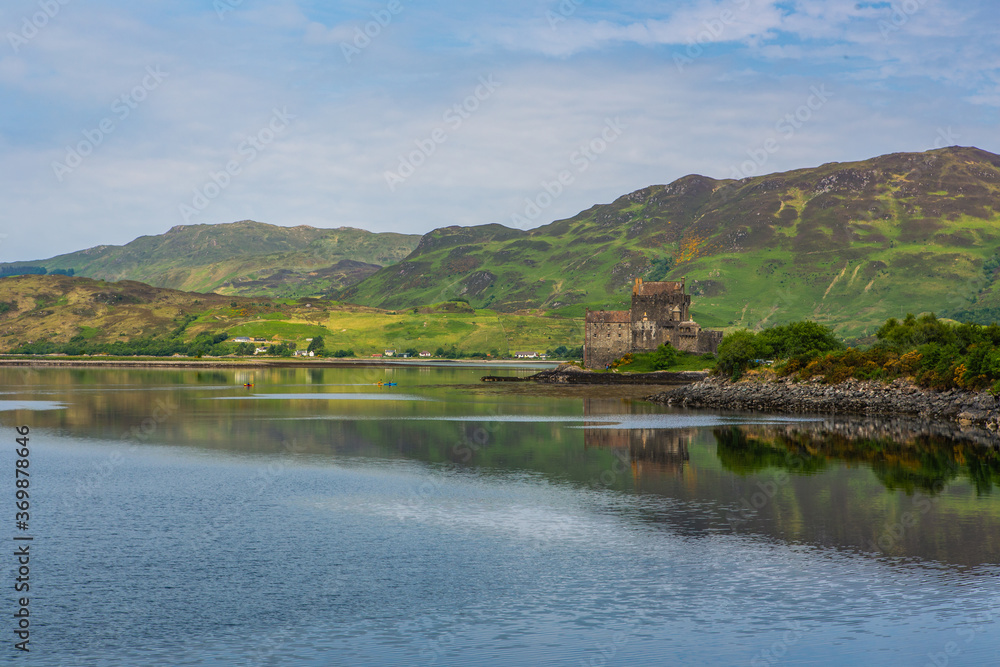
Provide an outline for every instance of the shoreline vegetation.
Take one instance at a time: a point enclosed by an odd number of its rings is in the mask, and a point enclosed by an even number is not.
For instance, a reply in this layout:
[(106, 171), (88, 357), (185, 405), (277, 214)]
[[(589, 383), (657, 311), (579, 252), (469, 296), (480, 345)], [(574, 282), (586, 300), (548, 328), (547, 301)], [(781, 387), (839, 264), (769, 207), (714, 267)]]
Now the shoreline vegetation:
[[(892, 318), (877, 330), (874, 344), (864, 349), (845, 347), (830, 328), (811, 321), (795, 322), (755, 332), (740, 330), (727, 335), (720, 346), (713, 371), (688, 374), (664, 371), (640, 373), (613, 373), (584, 370), (567, 363), (524, 379), (538, 382), (576, 384), (686, 384), (646, 398), (651, 401), (678, 407), (784, 414), (851, 415), (873, 417), (905, 417), (981, 428), (995, 436), (1000, 429), (1000, 326), (952, 323), (927, 313), (919, 317), (909, 315), (901, 321)], [(659, 349), (655, 352), (631, 355), (611, 365), (622, 370), (636, 366), (632, 357), (641, 357), (643, 367), (669, 368), (678, 357), (675, 351)]]
[(496, 360), (466, 359), (459, 360), (449, 359), (341, 359), (326, 357), (270, 358), (210, 358), (114, 357), (88, 358), (0, 355), (0, 367), (89, 367), (182, 368), (186, 367), (209, 368), (221, 368), (334, 367), (360, 367), (466, 365), (480, 366), (486, 364), (501, 367), (526, 367), (549, 366), (558, 362), (552, 361), (517, 360), (501, 359)]
[(781, 413), (810, 413), (899, 416), (955, 422), (961, 426), (980, 426), (996, 434), (1000, 429), (1000, 326), (951, 323), (928, 313), (919, 317), (911, 314), (901, 321), (891, 318), (877, 331), (875, 343), (866, 349), (848, 348), (834, 338), (831, 329), (812, 322), (798, 322), (756, 333), (744, 330), (728, 335), (720, 345), (716, 374), (696, 384), (649, 397), (653, 401), (681, 407)]
[(878, 381), (863, 381), (851, 378), (832, 384), (824, 384), (821, 379), (803, 383), (789, 377), (781, 378), (772, 373), (752, 373), (736, 381), (720, 376), (709, 377), (699, 382), (649, 396), (647, 400), (671, 406), (695, 409), (718, 409), (737, 412), (762, 412), (784, 414), (849, 415), (869, 417), (910, 417), (928, 421), (948, 421), (963, 427), (979, 427), (992, 433), (995, 438), (1000, 430), (1000, 399), (988, 392), (959, 389), (938, 390), (921, 387), (907, 379), (898, 379), (890, 383)]

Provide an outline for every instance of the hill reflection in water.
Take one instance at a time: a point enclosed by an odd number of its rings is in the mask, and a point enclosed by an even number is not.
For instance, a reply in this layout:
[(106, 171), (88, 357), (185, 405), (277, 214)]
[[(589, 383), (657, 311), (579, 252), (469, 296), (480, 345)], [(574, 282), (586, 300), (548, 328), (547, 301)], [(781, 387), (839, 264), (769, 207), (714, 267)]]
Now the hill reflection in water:
[[(676, 410), (637, 399), (617, 388), (563, 388), (522, 383), (480, 383), (481, 369), (459, 367), (364, 369), (275, 369), (244, 371), (69, 369), (1, 369), (7, 400), (37, 408), (4, 411), (4, 425), (28, 424), (40, 446), (92, 452), (95, 461), (127, 461), (151, 453), (179, 459), (190, 457), (237, 466), (314, 467), (325, 470), (403, 466), (442, 484), (441, 480), (525, 476), (616, 506), (620, 520), (698, 540), (738, 534), (791, 547), (797, 544), (971, 566), (1000, 562), (1000, 501), (997, 451), (991, 434), (911, 421), (731, 414)], [(373, 382), (391, 377), (399, 387), (374, 389)], [(73, 488), (92, 474), (89, 467), (72, 480)], [(420, 400), (385, 400), (419, 396)]]

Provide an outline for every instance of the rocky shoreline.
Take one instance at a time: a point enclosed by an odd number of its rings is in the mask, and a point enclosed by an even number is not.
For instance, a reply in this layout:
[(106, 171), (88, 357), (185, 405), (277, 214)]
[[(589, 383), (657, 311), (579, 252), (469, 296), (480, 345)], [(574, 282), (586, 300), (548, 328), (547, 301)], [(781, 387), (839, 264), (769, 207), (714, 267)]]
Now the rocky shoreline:
[(648, 400), (678, 407), (719, 409), (747, 412), (834, 414), (876, 416), (911, 416), (927, 420), (945, 420), (964, 426), (978, 426), (995, 433), (1000, 429), (1000, 399), (987, 393), (961, 390), (934, 391), (922, 388), (904, 380), (897, 380), (889, 384), (851, 379), (835, 385), (824, 384), (820, 381), (793, 382), (791, 378), (770, 378), (755, 376), (736, 382), (718, 376), (713, 376), (696, 383), (650, 396)]
[(561, 364), (558, 368), (541, 371), (528, 377), (483, 376), (482, 382), (533, 382), (557, 384), (578, 384), (601, 385), (630, 384), (671, 385), (694, 383), (707, 378), (709, 373), (702, 371), (683, 371), (679, 372), (661, 371), (646, 373), (612, 373), (587, 370), (571, 364)]

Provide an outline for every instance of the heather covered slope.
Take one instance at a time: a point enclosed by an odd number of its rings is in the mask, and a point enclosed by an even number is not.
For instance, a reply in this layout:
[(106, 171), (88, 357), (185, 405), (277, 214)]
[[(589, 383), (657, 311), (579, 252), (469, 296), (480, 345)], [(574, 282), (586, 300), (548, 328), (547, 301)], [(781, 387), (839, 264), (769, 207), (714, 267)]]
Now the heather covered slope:
[(356, 229), (285, 228), (253, 222), (175, 227), (163, 235), (142, 237), (124, 246), (101, 246), (49, 259), (21, 262), (0, 267), (37, 266), (108, 280), (133, 280), (183, 290), (276, 298), (325, 296), (376, 308), (400, 309), (464, 298), (475, 308), (507, 312), (539, 310), (580, 317), (585, 308), (626, 308), (632, 278), (687, 280), (696, 319), (706, 327), (757, 327), (805, 319), (831, 324), (842, 336), (865, 336), (889, 317), (924, 312), (984, 323), (1000, 319), (1000, 156), (977, 149), (955, 147), (920, 153), (898, 153), (853, 163), (839, 163), (739, 180), (718, 180), (696, 175), (629, 193), (609, 204), (593, 206), (573, 217), (527, 231), (498, 225), (439, 228), (425, 235), (376, 234)]
[(955, 147), (920, 153), (892, 154), (854, 163), (839, 163), (734, 181), (688, 176), (671, 184), (647, 187), (564, 220), (526, 231), (491, 225), (470, 228), (448, 227), (428, 233), (408, 258), (341, 292), (341, 299), (394, 308), (463, 297), (476, 307), (510, 311), (537, 307), (581, 315), (585, 307), (621, 308), (627, 303), (632, 278), (687, 279), (697, 319), (705, 326), (752, 327), (809, 318), (832, 325), (843, 335), (863, 335), (892, 315), (928, 311), (974, 319), (996, 318), (1000, 304), (996, 283), (1000, 258), (1000, 156), (977, 149)]
[(272, 342), (290, 342), (304, 350), (313, 336), (322, 336), (329, 351), (348, 349), (363, 357), (389, 349), (446, 350), (507, 356), (522, 350), (541, 352), (561, 346), (576, 347), (583, 341), (583, 322), (577, 318), (505, 314), (473, 309), (460, 301), (398, 311), (389, 311), (316, 299), (286, 301), (183, 292), (130, 281), (109, 282), (54, 275), (28, 275), (0, 278), (0, 353), (10, 352), (24, 344), (49, 342), (59, 345), (74, 341), (101, 344), (149, 340), (164, 341), (176, 339), (189, 342), (200, 334), (262, 337)]
[(178, 226), (161, 235), (141, 237), (123, 246), (100, 246), (47, 259), (12, 263), (0, 267), (43, 266), (49, 271), (73, 269), (75, 275), (107, 280), (135, 280), (155, 286), (190, 291), (285, 297), (324, 294), (358, 282), (384, 266), (401, 260), (413, 250), (420, 236), (389, 233), (378, 234), (352, 228), (322, 229), (305, 226), (289, 228), (249, 221), (226, 224)]

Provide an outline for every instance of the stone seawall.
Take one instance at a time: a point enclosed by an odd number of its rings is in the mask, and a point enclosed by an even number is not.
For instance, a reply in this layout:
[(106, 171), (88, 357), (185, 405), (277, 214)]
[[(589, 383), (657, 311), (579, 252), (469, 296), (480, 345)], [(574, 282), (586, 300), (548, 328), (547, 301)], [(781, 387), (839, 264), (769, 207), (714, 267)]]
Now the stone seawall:
[(752, 379), (735, 382), (716, 376), (703, 381), (650, 396), (649, 400), (679, 407), (719, 409), (756, 412), (834, 414), (878, 416), (905, 415), (932, 420), (944, 420), (966, 425), (981, 426), (995, 433), (1000, 429), (1000, 399), (987, 393), (960, 390), (936, 391), (920, 388), (907, 381), (897, 380), (890, 384), (866, 381), (850, 380), (834, 385), (811, 382), (794, 383), (789, 378), (773, 380)]

